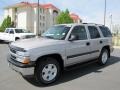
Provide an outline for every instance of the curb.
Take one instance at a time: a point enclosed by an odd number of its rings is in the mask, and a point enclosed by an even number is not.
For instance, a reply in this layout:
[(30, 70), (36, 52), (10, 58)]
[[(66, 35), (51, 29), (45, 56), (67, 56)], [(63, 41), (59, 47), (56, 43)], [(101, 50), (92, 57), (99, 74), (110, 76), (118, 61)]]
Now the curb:
[(120, 49), (120, 46), (113, 46), (113, 48), (115, 48)]

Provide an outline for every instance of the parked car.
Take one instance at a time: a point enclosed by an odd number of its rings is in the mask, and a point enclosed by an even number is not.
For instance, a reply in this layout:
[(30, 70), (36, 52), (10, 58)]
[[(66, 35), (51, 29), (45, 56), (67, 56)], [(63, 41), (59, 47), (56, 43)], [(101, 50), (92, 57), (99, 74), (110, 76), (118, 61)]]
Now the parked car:
[(9, 49), (10, 47), (10, 50), (8, 58), (9, 66), (14, 70), (20, 73), (24, 76), (26, 76), (33, 75), (39, 83), (48, 84), (55, 82), (59, 77), (62, 70), (66, 70), (70, 68), (72, 66), (78, 64), (82, 65), (82, 63), (95, 61), (99, 63), (101, 65), (105, 65), (109, 59), (110, 58), (110, 54), (113, 50), (112, 43), (112, 36), (110, 31), (107, 27), (103, 25), (93, 24), (64, 24), (60, 25), (56, 25), (52, 27), (47, 31), (43, 34), (41, 38), (35, 38), (17, 41), (10, 44)]
[(0, 34), (0, 40), (11, 42), (11, 41), (15, 41), (19, 39), (22, 39), (35, 37), (35, 34), (33, 33), (31, 33), (24, 29), (16, 28), (6, 28), (5, 32), (1, 33)]

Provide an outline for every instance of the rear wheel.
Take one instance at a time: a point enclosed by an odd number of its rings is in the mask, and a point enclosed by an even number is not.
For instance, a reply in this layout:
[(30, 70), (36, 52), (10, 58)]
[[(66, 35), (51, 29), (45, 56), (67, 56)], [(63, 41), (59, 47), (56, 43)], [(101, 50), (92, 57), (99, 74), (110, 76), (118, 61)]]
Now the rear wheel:
[(101, 65), (105, 65), (107, 62), (109, 58), (109, 51), (108, 50), (104, 48), (104, 50), (103, 48), (99, 57), (99, 62), (97, 62)]
[(46, 57), (46, 58), (41, 59), (41, 61), (37, 64), (35, 72), (36, 80), (37, 78), (38, 83), (47, 84), (53, 83), (54, 82), (59, 78), (61, 70), (60, 66), (56, 59), (50, 57)]

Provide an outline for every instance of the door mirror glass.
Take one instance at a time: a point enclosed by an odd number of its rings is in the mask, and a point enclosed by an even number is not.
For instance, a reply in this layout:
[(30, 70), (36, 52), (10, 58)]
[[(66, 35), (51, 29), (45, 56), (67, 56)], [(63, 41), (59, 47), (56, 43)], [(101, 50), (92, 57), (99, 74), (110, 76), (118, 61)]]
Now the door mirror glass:
[(69, 41), (73, 41), (76, 40), (77, 36), (73, 35), (71, 35), (69, 39)]

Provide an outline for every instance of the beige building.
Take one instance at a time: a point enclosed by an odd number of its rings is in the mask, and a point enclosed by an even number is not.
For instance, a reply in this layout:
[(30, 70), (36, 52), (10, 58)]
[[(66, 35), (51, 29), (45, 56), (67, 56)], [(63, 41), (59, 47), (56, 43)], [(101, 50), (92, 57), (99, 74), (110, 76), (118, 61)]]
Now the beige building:
[[(39, 35), (40, 34), (42, 33), (46, 30), (51, 26), (55, 24), (56, 24), (56, 20), (55, 22), (56, 16), (60, 13), (60, 9), (59, 9), (53, 5), (51, 4), (39, 4), (39, 31), (38, 28), (38, 5), (37, 3), (21, 2), (22, 3), (17, 3), (17, 4), (6, 7), (5, 8), (5, 13), (4, 17), (7, 17), (9, 15), (11, 18), (13, 22), (15, 27), (17, 28), (21, 28), (26, 29), (30, 31), (35, 33), (36, 34), (38, 30)], [(70, 17), (73, 19), (74, 23), (80, 23), (81, 21), (81, 20), (78, 15), (74, 14), (70, 14)]]
[[(18, 28), (23, 28), (31, 31), (32, 32), (36, 33), (38, 25), (38, 5), (39, 4), (35, 3), (22, 2), (11, 6), (5, 7), (5, 13), (4, 17), (7, 17), (9, 15), (14, 23), (14, 26)], [(40, 4), (39, 7), (39, 28), (40, 26), (39, 30), (39, 34), (44, 32), (46, 30), (51, 26), (55, 24), (56, 23), (55, 20), (56, 16), (59, 14), (60, 10), (53, 5), (51, 4)]]
[(70, 16), (73, 20), (74, 23), (82, 23), (82, 19), (76, 14), (75, 13), (71, 13)]

